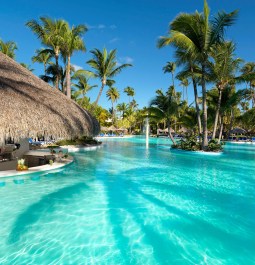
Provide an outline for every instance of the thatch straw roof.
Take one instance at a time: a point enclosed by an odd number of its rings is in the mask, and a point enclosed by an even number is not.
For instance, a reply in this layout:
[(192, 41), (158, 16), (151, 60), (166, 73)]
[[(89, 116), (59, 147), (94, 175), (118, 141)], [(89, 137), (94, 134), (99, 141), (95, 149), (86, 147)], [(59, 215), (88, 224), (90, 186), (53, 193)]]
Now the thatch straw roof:
[(116, 131), (116, 127), (112, 125), (109, 127), (108, 126), (108, 131)]
[(95, 135), (99, 132), (100, 126), (96, 119), (91, 116), (87, 111), (83, 109), (59, 91), (49, 85), (19, 64), (0, 52), (0, 144), (7, 137), (11, 137), (17, 140), (22, 137), (31, 137), (44, 134), (51, 135), (56, 138), (62, 137), (69, 138), (84, 135), (90, 136)]
[(230, 133), (235, 134), (245, 134), (248, 132), (244, 129), (239, 127), (237, 127), (233, 128), (231, 131), (230, 129)]

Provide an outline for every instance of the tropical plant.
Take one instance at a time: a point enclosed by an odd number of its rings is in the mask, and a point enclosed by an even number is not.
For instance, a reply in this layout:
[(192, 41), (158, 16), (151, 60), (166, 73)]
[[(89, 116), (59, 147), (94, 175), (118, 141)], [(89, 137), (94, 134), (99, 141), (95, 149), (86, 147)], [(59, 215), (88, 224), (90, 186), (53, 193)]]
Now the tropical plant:
[(242, 81), (246, 82), (247, 86), (247, 99), (252, 101), (252, 107), (255, 107), (255, 63), (253, 62), (248, 62), (242, 67), (241, 71), (242, 75), (241, 74), (240, 79), (241, 83)]
[(83, 40), (82, 37), (88, 29), (85, 25), (72, 26), (72, 28), (68, 27), (70, 26), (68, 25), (65, 33), (64, 34), (64, 42), (61, 48), (61, 52), (65, 60), (63, 61), (67, 61), (66, 70), (66, 94), (68, 98), (71, 98), (71, 57), (75, 51), (86, 51), (85, 45)]
[(46, 69), (46, 75), (40, 75), (40, 78), (46, 82), (48, 83), (52, 83), (54, 87), (57, 81), (58, 82), (60, 83), (60, 87), (59, 90), (63, 92), (64, 90), (65, 92), (65, 82), (66, 72), (64, 68), (61, 66), (59, 64), (57, 69), (57, 65), (53, 63), (50, 63), (48, 67)]
[(172, 84), (175, 89), (174, 78), (174, 74), (176, 67), (176, 63), (174, 62), (167, 62), (167, 63), (163, 68), (164, 73), (171, 73), (172, 79)]
[(133, 99), (135, 94), (134, 88), (133, 88), (129, 86), (125, 88), (124, 91), (127, 95), (129, 98), (129, 102), (130, 104), (130, 100), (131, 96)]
[(221, 107), (222, 91), (230, 84), (234, 84), (237, 70), (239, 69), (239, 66), (242, 61), (240, 58), (235, 59), (234, 57), (235, 45), (231, 42), (223, 42), (213, 46), (210, 53), (212, 57), (213, 61), (209, 63), (210, 77), (211, 81), (216, 83), (217, 88), (219, 93), (217, 106), (215, 114), (215, 118), (212, 136), (212, 139), (214, 139), (216, 135), (216, 130), (217, 130), (220, 108)]
[(10, 41), (4, 42), (4, 41), (0, 39), (0, 52), (1, 52), (6, 55), (13, 59), (15, 59), (15, 50), (17, 50), (18, 49), (16, 43), (12, 41)]
[(127, 110), (128, 107), (126, 103), (121, 103), (116, 106), (117, 112), (118, 110), (121, 114), (122, 119), (124, 119), (124, 115)]
[(106, 94), (109, 101), (110, 100), (112, 104), (112, 120), (113, 122), (115, 118), (115, 114), (114, 103), (120, 98), (120, 94), (117, 88), (113, 87), (111, 87), (107, 90)]
[(44, 49), (38, 49), (35, 51), (35, 55), (32, 58), (32, 62), (35, 63), (35, 62), (40, 63), (42, 63), (44, 67), (44, 75), (46, 75), (46, 70), (47, 66), (52, 58), (52, 53), (46, 52), (44, 52)]
[(186, 93), (186, 100), (188, 104), (188, 97), (187, 88), (189, 85), (190, 84), (188, 79), (183, 77), (182, 77), (178, 79), (180, 80), (178, 81), (182, 82), (180, 84), (183, 88), (183, 100), (185, 100), (185, 91)]
[(94, 70), (94, 73), (89, 71), (90, 74), (95, 77), (100, 79), (101, 81), (101, 87), (94, 105), (97, 106), (99, 100), (103, 91), (104, 87), (108, 82), (112, 83), (112, 78), (114, 77), (121, 72), (121, 70), (129, 66), (133, 66), (130, 64), (123, 64), (119, 66), (118, 67), (116, 56), (116, 49), (111, 51), (108, 53), (106, 49), (104, 48), (102, 52), (98, 49), (95, 49), (91, 51), (93, 58), (87, 62)]
[(208, 62), (210, 50), (213, 45), (222, 42), (224, 38), (225, 28), (233, 24), (237, 16), (237, 10), (228, 14), (224, 12), (220, 12), (209, 21), (210, 11), (207, 2), (204, 0), (204, 9), (202, 14), (197, 12), (193, 14), (182, 13), (175, 18), (170, 24), (169, 29), (169, 36), (161, 37), (158, 42), (158, 47), (162, 47), (168, 45), (174, 45), (175, 47), (183, 49), (195, 55), (201, 67), (201, 80), (202, 92), (203, 128), (203, 134), (202, 149), (206, 150), (208, 147), (207, 115), (206, 86), (206, 69)]
[(32, 69), (30, 65), (24, 63), (20, 63), (21, 67), (22, 66), (28, 70), (32, 72), (34, 71), (33, 67)]
[(82, 96), (82, 103), (85, 104), (86, 98), (86, 96), (87, 92), (88, 92), (94, 88), (98, 86), (96, 85), (90, 85), (89, 82), (89, 77), (87, 75), (83, 74), (74, 74), (73, 79), (77, 80), (78, 82), (72, 85), (76, 90), (75, 89), (74, 94), (78, 97)]
[[(55, 61), (56, 69), (58, 72), (59, 66), (59, 56), (62, 48), (65, 42), (65, 35), (67, 31), (68, 27), (68, 25), (66, 21), (62, 20), (54, 20), (50, 18), (46, 17), (40, 17), (38, 22), (35, 20), (31, 20), (26, 23), (26, 27), (27, 25), (40, 40), (41, 40), (42, 44), (46, 45), (49, 49), (44, 49), (44, 53), (51, 53), (54, 55)], [(57, 72), (55, 83), (56, 88), (59, 89), (60, 73)]]
[(202, 132), (201, 124), (200, 109), (199, 104), (198, 91), (197, 87), (200, 80), (201, 74), (200, 75), (201, 72), (197, 64), (196, 57), (196, 55), (190, 51), (188, 52), (185, 50), (180, 48), (176, 50), (175, 56), (177, 59), (176, 63), (183, 66), (183, 70), (179, 72), (177, 76), (175, 76), (179, 79), (186, 78), (191, 78), (192, 81), (194, 94), (196, 111), (198, 130), (200, 136)]
[(171, 133), (171, 125), (173, 118), (178, 112), (179, 105), (177, 100), (176, 99), (174, 88), (171, 86), (166, 93), (161, 92), (163, 91), (158, 90), (158, 92), (155, 98), (150, 102), (150, 106), (148, 109), (151, 117), (155, 119), (161, 120), (165, 119), (166, 120), (169, 136), (175, 145), (175, 141)]

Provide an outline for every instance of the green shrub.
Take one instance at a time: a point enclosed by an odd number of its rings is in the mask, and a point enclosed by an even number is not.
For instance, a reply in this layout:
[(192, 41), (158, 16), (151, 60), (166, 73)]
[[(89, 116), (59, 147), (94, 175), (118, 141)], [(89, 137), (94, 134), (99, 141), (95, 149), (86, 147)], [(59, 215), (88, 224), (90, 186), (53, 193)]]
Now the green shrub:
[(66, 139), (58, 141), (57, 144), (58, 145), (62, 146), (67, 145), (85, 145), (90, 144), (95, 145), (100, 144), (100, 142), (96, 140), (91, 137), (87, 136), (83, 136), (80, 138), (70, 139)]
[[(183, 139), (182, 139), (177, 143), (172, 145), (172, 148), (177, 149), (179, 149), (191, 151), (197, 151), (202, 150), (202, 147), (200, 142), (198, 141), (197, 136), (190, 136)], [(213, 139), (215, 140), (210, 140), (208, 144), (208, 150), (206, 151), (214, 151), (212, 152), (222, 151), (223, 147), (223, 143), (218, 143), (218, 139)]]
[(184, 138), (186, 139), (182, 139), (177, 143), (173, 145), (172, 144), (172, 148), (186, 150), (193, 151), (197, 151), (201, 149), (201, 146), (199, 142), (198, 141), (196, 136), (192, 136), (188, 137)]
[(223, 147), (224, 144), (222, 143), (218, 143), (218, 139), (212, 139), (214, 140), (210, 140), (208, 144), (208, 151), (222, 151)]

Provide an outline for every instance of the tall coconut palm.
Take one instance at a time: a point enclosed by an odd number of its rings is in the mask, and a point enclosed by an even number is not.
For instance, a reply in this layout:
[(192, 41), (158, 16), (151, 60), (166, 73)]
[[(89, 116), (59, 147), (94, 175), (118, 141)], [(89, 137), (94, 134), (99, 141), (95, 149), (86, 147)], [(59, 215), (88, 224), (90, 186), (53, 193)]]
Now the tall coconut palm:
[(112, 104), (112, 122), (114, 121), (115, 115), (114, 103), (120, 98), (120, 94), (117, 88), (113, 87), (111, 87), (107, 90), (106, 94), (109, 101), (110, 100)]
[(248, 91), (247, 92), (247, 99), (252, 101), (252, 107), (255, 107), (255, 90), (254, 92), (255, 84), (255, 63), (253, 62), (248, 62), (242, 67), (241, 72), (242, 73), (241, 80), (242, 81), (246, 82), (246, 83), (249, 87), (246, 88), (250, 90)]
[(33, 63), (37, 62), (38, 63), (42, 63), (44, 67), (44, 75), (46, 75), (46, 70), (47, 66), (52, 58), (52, 53), (46, 52), (45, 53), (43, 47), (42, 49), (38, 49), (35, 51), (35, 55), (32, 57), (32, 61)]
[(118, 110), (121, 114), (122, 119), (124, 119), (124, 116), (126, 111), (128, 107), (126, 103), (121, 103), (116, 106), (117, 112)]
[(12, 41), (10, 41), (4, 42), (4, 41), (0, 39), (0, 52), (1, 52), (6, 55), (13, 59), (15, 59), (15, 50), (17, 50), (18, 49), (16, 43)]
[(172, 84), (175, 89), (174, 78), (174, 74), (176, 67), (176, 63), (174, 62), (167, 62), (167, 63), (163, 68), (164, 73), (171, 73), (172, 79)]
[(181, 48), (189, 52), (196, 54), (197, 59), (201, 67), (201, 76), (202, 96), (203, 104), (202, 102), (203, 118), (203, 134), (202, 149), (207, 151), (208, 143), (207, 118), (206, 86), (206, 69), (210, 51), (212, 45), (219, 43), (224, 39), (225, 28), (233, 24), (237, 16), (237, 11), (232, 12), (230, 13), (220, 12), (209, 21), (210, 11), (206, 0), (204, 0), (204, 9), (202, 14), (197, 12), (193, 14), (182, 13), (175, 18), (170, 24), (169, 29), (169, 36), (161, 37), (158, 42), (158, 47), (162, 47), (168, 45), (173, 45), (178, 48)]
[(176, 99), (176, 95), (175, 95), (173, 86), (171, 86), (165, 94), (161, 91), (157, 89), (157, 94), (155, 98), (150, 102), (150, 106), (148, 109), (150, 113), (151, 116), (155, 118), (156, 117), (161, 120), (165, 119), (167, 123), (169, 137), (175, 145), (175, 141), (171, 133), (171, 123), (174, 117), (177, 115), (178, 111), (179, 105)]
[(78, 82), (75, 84), (72, 85), (76, 88), (76, 96), (82, 96), (82, 101), (85, 101), (82, 103), (85, 103), (86, 99), (85, 97), (87, 93), (88, 92), (94, 88), (98, 86), (96, 85), (90, 85), (89, 82), (89, 77), (88, 77), (85, 75), (76, 75), (78, 76), (74, 76), (74, 80), (75, 78)]
[(214, 61), (209, 64), (210, 68), (210, 77), (212, 81), (216, 83), (216, 86), (218, 90), (219, 95), (218, 100), (215, 116), (214, 126), (213, 128), (212, 139), (214, 139), (216, 135), (221, 104), (222, 92), (229, 84), (233, 84), (235, 81), (236, 73), (239, 68), (239, 66), (242, 61), (240, 58), (234, 58), (235, 45), (231, 42), (224, 42), (213, 46), (211, 50), (211, 55)]
[(129, 98), (129, 104), (130, 102), (130, 98), (132, 97), (133, 98), (135, 94), (135, 92), (134, 88), (133, 88), (129, 86), (124, 89), (124, 93), (126, 93)]
[(84, 25), (72, 26), (72, 28), (69, 27), (69, 24), (68, 27), (66, 31), (64, 37), (64, 41), (65, 39), (63, 46), (61, 47), (61, 51), (63, 56), (66, 60), (67, 61), (66, 70), (66, 94), (68, 98), (71, 98), (71, 77), (70, 73), (71, 65), (71, 57), (75, 51), (86, 51), (85, 45), (83, 40), (82, 37), (86, 32), (88, 30), (86, 26)]
[(189, 85), (190, 84), (188, 79), (183, 77), (182, 77), (178, 79), (182, 82), (180, 83), (183, 88), (183, 100), (185, 100), (185, 91), (186, 93), (186, 100), (188, 104), (188, 97), (187, 88)]
[(138, 104), (134, 98), (129, 104), (129, 107), (133, 110), (137, 109), (138, 105)]
[[(45, 48), (44, 52), (53, 52), (54, 54), (55, 59), (56, 69), (59, 69), (59, 56), (62, 48), (65, 42), (65, 35), (67, 31), (68, 27), (68, 25), (66, 21), (62, 20), (54, 20), (50, 18), (46, 17), (40, 17), (39, 22), (35, 20), (31, 20), (26, 23), (26, 24), (41, 41), (43, 44), (50, 48), (49, 50)], [(59, 89), (60, 73), (58, 73), (56, 77), (56, 79), (55, 84), (57, 89)]]
[(116, 56), (116, 49), (111, 51), (108, 53), (106, 49), (104, 48), (102, 52), (98, 49), (95, 49), (91, 51), (93, 58), (87, 62), (94, 70), (94, 73), (90, 72), (90, 74), (97, 78), (101, 79), (101, 87), (94, 105), (97, 106), (99, 100), (103, 91), (105, 85), (107, 85), (107, 81), (109, 82), (110, 79), (114, 77), (121, 72), (121, 70), (129, 66), (133, 66), (130, 64), (123, 64), (119, 66), (118, 67)]
[(63, 92), (64, 90), (65, 92), (65, 82), (66, 72), (64, 68), (62, 66), (58, 65), (58, 69), (56, 65), (57, 64), (51, 63), (46, 69), (46, 75), (40, 75), (40, 78), (46, 82), (48, 83), (52, 83), (54, 87), (57, 81), (58, 83), (59, 81), (60, 85), (59, 90)]
[(202, 133), (201, 123), (200, 110), (199, 104), (198, 91), (197, 87), (199, 82), (200, 74), (201, 72), (197, 64), (196, 57), (196, 55), (186, 51), (182, 49), (177, 49), (175, 55), (177, 59), (176, 64), (183, 67), (182, 71), (180, 71), (176, 77), (178, 78), (176, 79), (187, 78), (191, 78), (192, 81), (194, 94), (196, 111), (197, 118), (197, 122), (199, 135), (203, 134)]

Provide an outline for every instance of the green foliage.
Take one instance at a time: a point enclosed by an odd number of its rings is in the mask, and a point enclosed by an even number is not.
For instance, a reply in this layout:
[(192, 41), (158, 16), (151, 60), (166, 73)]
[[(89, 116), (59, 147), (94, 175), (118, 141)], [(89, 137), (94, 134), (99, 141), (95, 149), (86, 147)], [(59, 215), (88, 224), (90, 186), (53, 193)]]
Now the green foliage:
[(218, 139), (213, 139), (209, 141), (208, 146), (208, 151), (219, 152), (217, 151), (222, 151), (224, 143), (222, 142), (219, 143)]
[(6, 55), (13, 59), (15, 59), (15, 50), (17, 50), (18, 49), (16, 43), (12, 41), (10, 41), (4, 42), (4, 41), (0, 39), (0, 52), (1, 52)]
[(93, 58), (87, 62), (89, 66), (93, 68), (94, 72), (89, 72), (92, 76), (97, 78), (101, 80), (101, 87), (99, 93), (95, 102), (95, 105), (97, 105), (102, 93), (103, 89), (105, 85), (112, 86), (113, 82), (112, 78), (116, 76), (118, 74), (125, 68), (129, 66), (133, 66), (130, 64), (123, 64), (119, 66), (118, 66), (116, 54), (117, 50), (113, 50), (108, 53), (106, 49), (104, 47), (103, 51), (98, 50), (100, 49), (95, 49), (91, 51)]
[(85, 145), (83, 146), (90, 145), (98, 145), (102, 143), (96, 140), (91, 137), (87, 136), (83, 136), (80, 138), (70, 139), (66, 139), (58, 141), (57, 144), (61, 146), (68, 145)]
[(188, 137), (184, 138), (186, 139), (182, 139), (177, 143), (171, 146), (173, 147), (171, 148), (178, 149), (193, 151), (197, 151), (201, 149), (201, 145), (200, 144), (197, 140), (197, 137), (195, 136), (192, 136)]
[[(171, 148), (184, 150), (191, 151), (198, 151), (202, 150), (202, 148), (201, 144), (198, 140), (197, 136), (193, 135), (193, 136), (186, 137), (185, 139), (182, 139), (177, 143), (171, 146), (173, 147)], [(217, 138), (209, 141), (207, 150), (205, 151), (217, 152), (222, 151), (222, 149), (223, 143), (219, 143)]]

